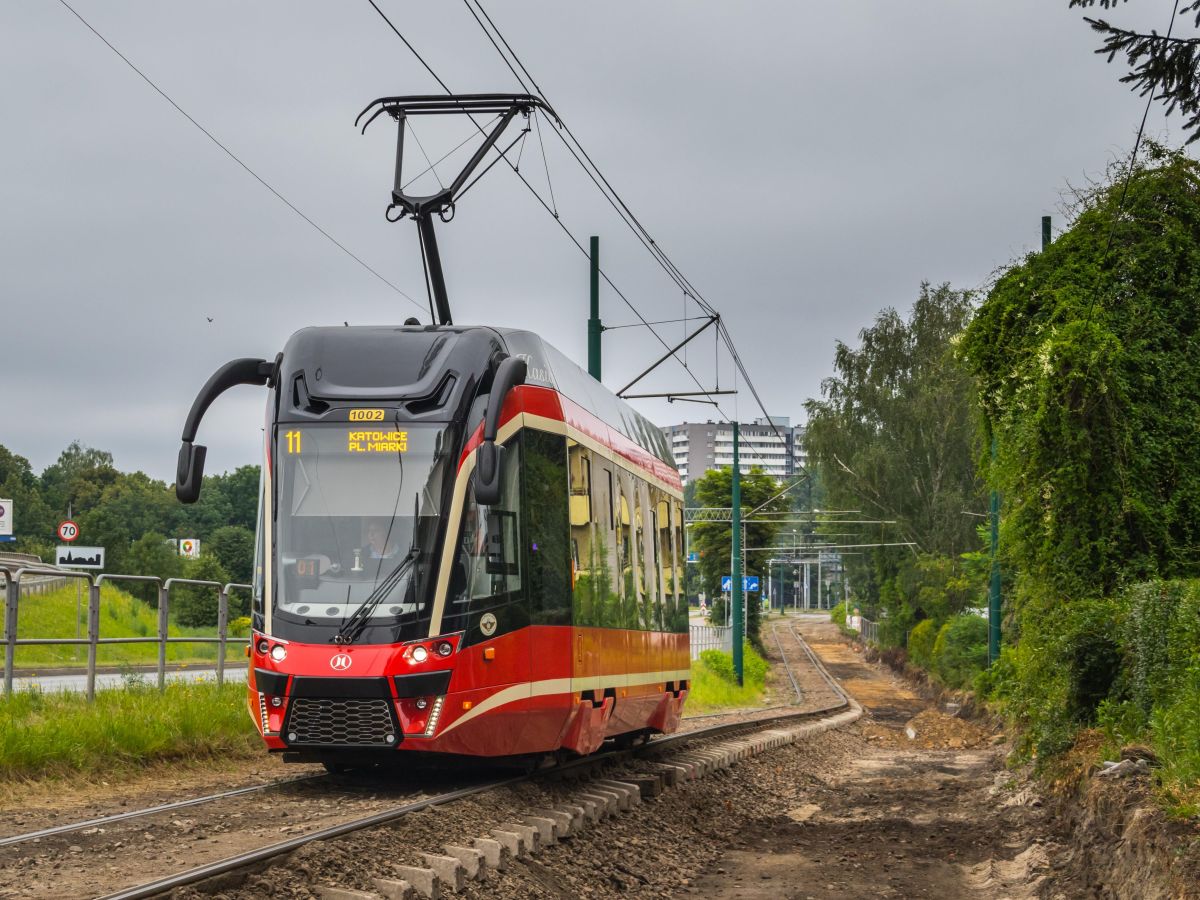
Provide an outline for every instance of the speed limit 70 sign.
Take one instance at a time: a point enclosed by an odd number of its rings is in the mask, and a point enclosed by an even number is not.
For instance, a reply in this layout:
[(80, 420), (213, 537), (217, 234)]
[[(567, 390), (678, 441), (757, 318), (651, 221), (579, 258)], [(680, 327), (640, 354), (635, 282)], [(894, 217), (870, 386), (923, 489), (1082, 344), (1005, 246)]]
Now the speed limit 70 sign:
[(66, 542), (74, 542), (79, 536), (79, 530), (78, 525), (73, 521), (67, 520), (62, 522), (58, 525), (57, 534), (60, 539)]

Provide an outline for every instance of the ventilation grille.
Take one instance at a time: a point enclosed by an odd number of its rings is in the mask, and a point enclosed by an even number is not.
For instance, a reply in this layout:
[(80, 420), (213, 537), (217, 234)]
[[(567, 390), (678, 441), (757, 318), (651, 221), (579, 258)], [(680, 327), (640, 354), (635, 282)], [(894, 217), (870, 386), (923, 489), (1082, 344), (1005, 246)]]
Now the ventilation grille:
[(333, 746), (386, 747), (395, 746), (395, 731), (389, 701), (381, 699), (332, 699), (292, 698), (287, 733), (288, 744)]

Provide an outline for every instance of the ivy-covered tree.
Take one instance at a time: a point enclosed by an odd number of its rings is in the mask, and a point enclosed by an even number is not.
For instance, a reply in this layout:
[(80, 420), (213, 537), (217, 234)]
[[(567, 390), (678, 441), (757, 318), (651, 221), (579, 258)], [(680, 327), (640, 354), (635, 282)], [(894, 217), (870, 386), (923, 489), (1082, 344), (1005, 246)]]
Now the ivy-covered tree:
[(1180, 152), (1170, 152), (1151, 144), (1147, 163), (1134, 171), (1120, 211), (1123, 171), (1083, 198), (1074, 224), (1049, 247), (1010, 269), (996, 284), (967, 331), (960, 349), (978, 381), (986, 425), (997, 440), (998, 461), (988, 475), (1004, 498), (1001, 546), (1010, 567), (1060, 601), (1105, 595), (1124, 582), (1156, 577), (1195, 577), (1200, 571), (1200, 443), (1196, 438), (1200, 412), (1200, 166)]
[[(1186, 117), (1184, 129), (1190, 133), (1189, 144), (1200, 138), (1200, 81), (1197, 77), (1199, 37), (1194, 34), (1182, 36), (1175, 33), (1176, 22), (1172, 21), (1166, 32), (1122, 28), (1104, 19), (1084, 17), (1093, 29), (1103, 36), (1103, 43), (1095, 52), (1106, 56), (1110, 63), (1117, 57), (1124, 59), (1129, 71), (1120, 79), (1143, 96), (1152, 95), (1166, 106), (1168, 113), (1178, 110)], [(1200, 0), (1188, 0), (1179, 7), (1179, 16), (1189, 18), (1192, 28), (1200, 28)], [(1070, 7), (1114, 9), (1128, 0), (1070, 0)]]

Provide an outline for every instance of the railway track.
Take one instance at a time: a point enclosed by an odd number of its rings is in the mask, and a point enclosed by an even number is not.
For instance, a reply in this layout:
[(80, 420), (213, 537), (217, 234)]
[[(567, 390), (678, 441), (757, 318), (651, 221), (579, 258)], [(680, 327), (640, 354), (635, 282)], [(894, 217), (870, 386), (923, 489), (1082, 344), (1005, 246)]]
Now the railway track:
[(166, 813), (246, 795), (312, 781), (327, 780), (330, 776), (324, 774), (312, 774), (233, 789), (213, 794), (148, 807), (4, 837), (0, 837), (0, 847), (24, 843), (49, 837), (80, 831), (91, 828), (102, 828), (129, 820)]
[[(269, 867), (274, 859), (323, 841), (384, 832), (409, 815), (496, 792), (493, 797), (509, 797), (521, 783), (534, 783), (520, 790), (552, 791), (551, 785), (572, 781), (585, 785), (616, 769), (712, 758), (731, 744), (766, 747), (781, 730), (819, 726), (824, 719), (846, 713), (849, 702), (790, 625), (778, 625), (774, 636), (795, 694), (806, 706), (772, 707), (726, 715), (725, 720), (654, 739), (638, 747), (610, 750), (524, 775), (476, 773), (469, 785), (461, 775), (421, 782), (411, 777), (345, 780), (322, 773), (268, 782), (0, 838), (0, 896), (104, 896), (109, 900), (155, 896), (209, 880), (222, 884), (245, 877), (237, 873)], [(177, 851), (191, 857), (191, 867), (149, 882), (129, 884), (138, 873), (160, 869)], [(155, 852), (159, 840), (173, 852), (168, 857)], [(66, 862), (48, 875), (46, 860)], [(139, 870), (131, 869), (137, 855), (146, 857)], [(189, 821), (171, 814), (197, 812)], [(468, 802), (457, 807), (469, 811), (479, 807)], [(294, 832), (284, 839), (271, 832)]]
[[(751, 750), (770, 749), (794, 732), (814, 732), (853, 720), (861, 711), (829, 675), (793, 627), (789, 635), (805, 652), (801, 665), (809, 665), (831, 689), (834, 697), (811, 709), (768, 715), (754, 720), (721, 723), (657, 738), (635, 748), (610, 750), (529, 774), (492, 780), (400, 804), (387, 809), (177, 873), (106, 895), (103, 900), (133, 900), (158, 896), (177, 889), (214, 879), (214, 883), (228, 888), (230, 877), (241, 871), (259, 870), (270, 861), (318, 842), (357, 835), (394, 823), (408, 815), (528, 782), (560, 781), (570, 775), (586, 788), (614, 764), (648, 761), (688, 767), (721, 758), (731, 762)], [(794, 653), (790, 664), (780, 643), (787, 671), (798, 696), (804, 696), (793, 669), (796, 664)]]

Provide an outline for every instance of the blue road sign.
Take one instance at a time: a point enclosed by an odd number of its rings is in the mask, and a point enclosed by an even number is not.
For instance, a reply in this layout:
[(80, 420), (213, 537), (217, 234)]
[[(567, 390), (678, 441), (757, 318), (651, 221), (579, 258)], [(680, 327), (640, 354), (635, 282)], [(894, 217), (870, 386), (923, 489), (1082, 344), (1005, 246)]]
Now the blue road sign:
[(687, 562), (692, 563), (698, 563), (699, 559), (699, 552), (694, 551), (687, 554)]
[[(743, 576), (743, 592), (758, 592), (760, 589), (760, 580), (758, 576)], [(727, 593), (732, 591), (732, 575), (721, 577), (721, 591)]]

